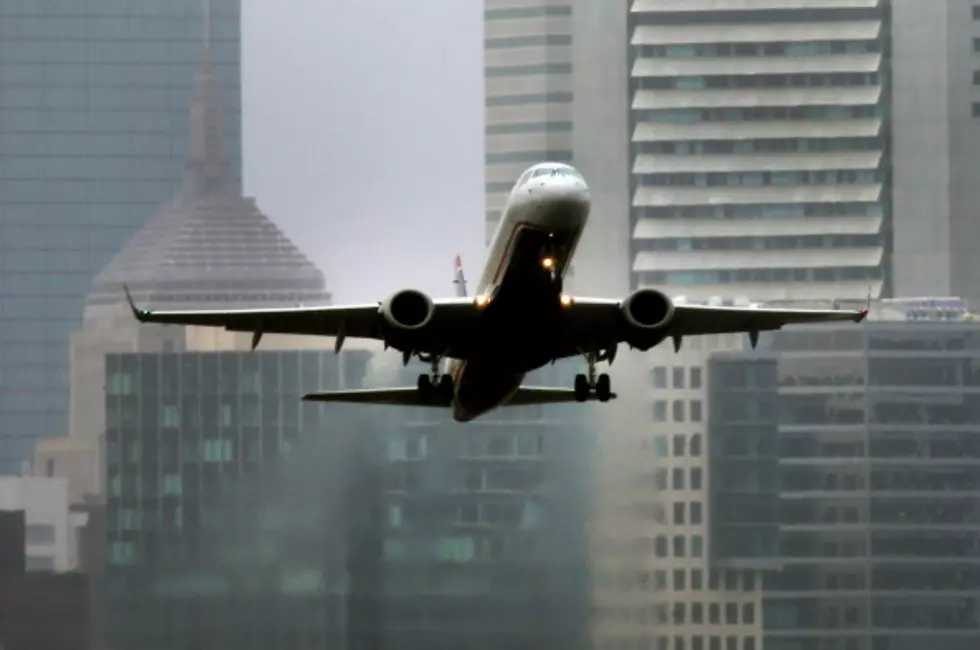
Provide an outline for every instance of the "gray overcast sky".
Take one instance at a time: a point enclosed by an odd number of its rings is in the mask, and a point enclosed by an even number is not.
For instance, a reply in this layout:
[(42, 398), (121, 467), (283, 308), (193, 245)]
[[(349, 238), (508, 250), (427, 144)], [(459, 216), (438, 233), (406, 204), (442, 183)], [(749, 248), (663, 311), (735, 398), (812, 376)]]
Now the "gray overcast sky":
[(243, 0), (243, 95), (244, 173), (246, 191), (323, 271), (336, 302), (371, 301), (400, 288), (415, 287), (437, 295), (452, 295), (452, 265), (455, 254), (461, 252), (471, 287), (484, 260), (483, 157), (482, 2), (443, 0), (396, 2), (389, 0)]

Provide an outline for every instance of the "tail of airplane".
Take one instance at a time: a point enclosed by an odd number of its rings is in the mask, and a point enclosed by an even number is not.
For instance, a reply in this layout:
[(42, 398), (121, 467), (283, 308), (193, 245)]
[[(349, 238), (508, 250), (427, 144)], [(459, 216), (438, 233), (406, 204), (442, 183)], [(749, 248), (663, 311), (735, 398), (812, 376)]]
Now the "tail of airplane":
[(465, 279), (462, 267), (461, 257), (458, 253), (455, 258), (455, 273), (453, 282), (456, 286), (456, 293), (457, 297), (466, 297), (467, 293)]

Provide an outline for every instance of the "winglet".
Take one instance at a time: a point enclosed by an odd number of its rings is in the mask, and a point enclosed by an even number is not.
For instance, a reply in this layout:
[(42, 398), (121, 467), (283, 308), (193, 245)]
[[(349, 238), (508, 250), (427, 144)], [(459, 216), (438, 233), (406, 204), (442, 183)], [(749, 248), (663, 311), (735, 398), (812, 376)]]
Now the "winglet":
[(123, 289), (127, 303), (131, 310), (135, 318), (140, 321), (144, 320), (143, 315), (144, 317), (145, 312), (137, 308), (129, 290), (127, 285), (123, 284)]

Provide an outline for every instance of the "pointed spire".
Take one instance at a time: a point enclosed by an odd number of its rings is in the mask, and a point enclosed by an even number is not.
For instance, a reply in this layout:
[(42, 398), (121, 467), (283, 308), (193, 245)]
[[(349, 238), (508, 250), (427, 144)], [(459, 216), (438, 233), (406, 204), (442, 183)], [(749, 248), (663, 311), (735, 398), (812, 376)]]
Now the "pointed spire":
[(187, 199), (227, 188), (230, 181), (224, 149), (224, 120), (219, 88), (214, 72), (210, 46), (211, 38), (211, 0), (203, 0), (203, 23), (204, 57), (198, 72), (190, 109), (189, 146), (181, 197)]

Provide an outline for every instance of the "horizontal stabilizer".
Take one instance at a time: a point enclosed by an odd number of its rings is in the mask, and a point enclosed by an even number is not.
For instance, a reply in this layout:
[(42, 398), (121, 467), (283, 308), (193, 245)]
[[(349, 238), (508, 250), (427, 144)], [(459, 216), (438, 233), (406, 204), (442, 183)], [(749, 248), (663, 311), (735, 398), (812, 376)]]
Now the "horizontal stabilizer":
[[(436, 407), (447, 407), (451, 405), (446, 401), (423, 400), (417, 388), (410, 387), (401, 388), (371, 389), (332, 391), (305, 395), (303, 399), (307, 401), (329, 403), (344, 403)], [(521, 387), (503, 406), (518, 406), (539, 404), (568, 403), (577, 401), (574, 390), (563, 388), (539, 387)], [(588, 401), (595, 401), (594, 396), (590, 396)], [(617, 396), (612, 394), (611, 400)]]
[(305, 395), (303, 399), (307, 401), (330, 403), (344, 403), (439, 407), (449, 407), (448, 401), (443, 400), (435, 401), (429, 400), (423, 401), (417, 388), (413, 387), (398, 388), (347, 390), (324, 392)]

